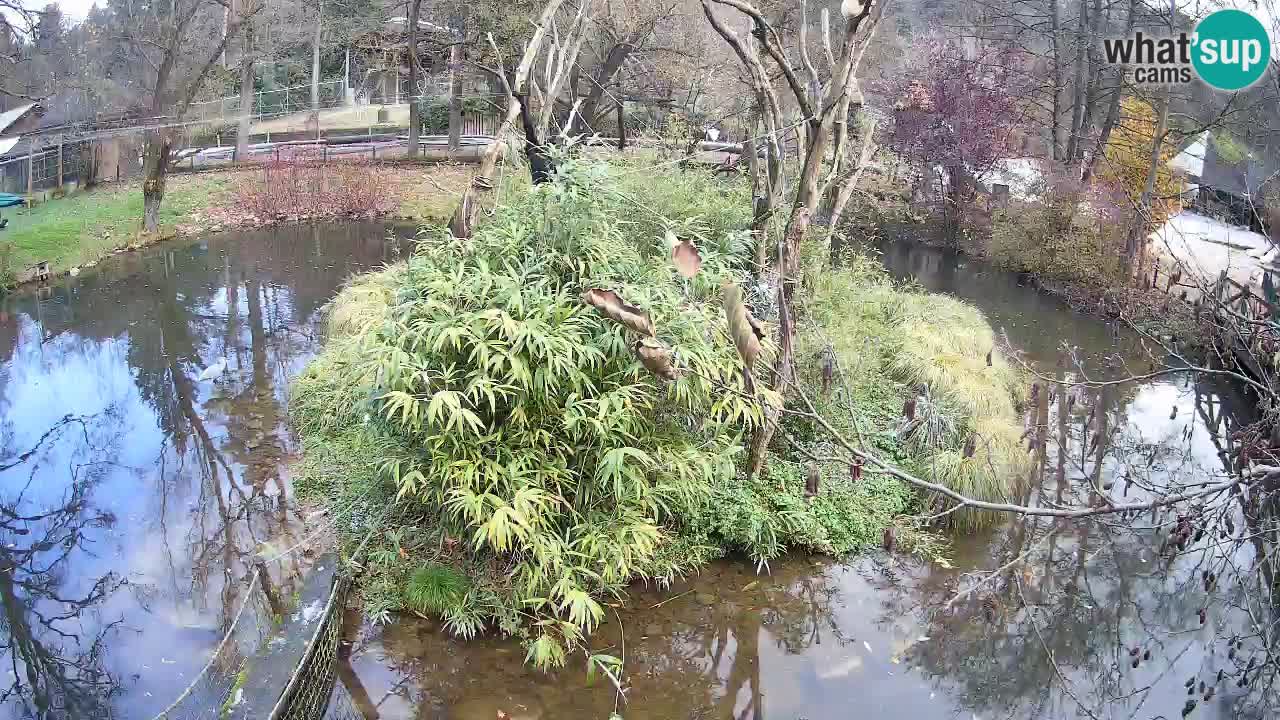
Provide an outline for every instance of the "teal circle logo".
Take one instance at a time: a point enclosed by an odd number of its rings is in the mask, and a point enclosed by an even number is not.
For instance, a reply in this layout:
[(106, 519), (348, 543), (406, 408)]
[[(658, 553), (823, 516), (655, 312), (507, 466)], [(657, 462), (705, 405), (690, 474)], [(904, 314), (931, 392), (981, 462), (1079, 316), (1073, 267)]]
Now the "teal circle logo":
[(1256, 17), (1242, 10), (1225, 9), (1213, 13), (1201, 20), (1196, 27), (1193, 43), (1192, 63), (1197, 73), (1204, 82), (1216, 89), (1230, 91), (1245, 89), (1260, 79), (1265, 72), (1271, 57), (1271, 42), (1266, 29)]

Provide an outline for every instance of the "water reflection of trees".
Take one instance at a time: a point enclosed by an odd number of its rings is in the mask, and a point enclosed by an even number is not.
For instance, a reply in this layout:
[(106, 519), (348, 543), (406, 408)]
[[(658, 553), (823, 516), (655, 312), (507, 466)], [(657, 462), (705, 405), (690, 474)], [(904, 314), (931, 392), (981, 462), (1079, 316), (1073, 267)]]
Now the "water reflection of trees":
[[(1242, 551), (1216, 519), (1235, 513), (1241, 497), (1231, 500), (1225, 497), (1204, 503), (1205, 508), (1069, 523), (1020, 518), (1001, 529), (994, 541), (977, 546), (1002, 548), (998, 558), (960, 558), (980, 568), (1009, 567), (1004, 573), (937, 574), (908, 589), (897, 589), (899, 606), (913, 606), (931, 625), (928, 635), (944, 640), (923, 646), (912, 661), (976, 713), (1034, 716), (1178, 717), (1189, 699), (1208, 717), (1254, 717), (1278, 706), (1268, 679), (1255, 674), (1246, 687), (1237, 685), (1247, 656), (1257, 651), (1247, 637), (1271, 611), (1260, 604), (1251, 551)], [(1038, 437), (1035, 474), (1025, 499), (1040, 505), (1100, 503), (1113, 496), (1141, 497), (1150, 490), (1186, 487), (1232, 471), (1233, 448), (1220, 446), (1208, 454), (1195, 447), (1194, 433), (1219, 441), (1233, 433), (1240, 411), (1220, 389), (1188, 376), (1173, 389), (1194, 404), (1200, 429), (1151, 422), (1150, 417), (1126, 417), (1133, 395), (1062, 388), (1051, 411), (1046, 401), (1033, 411)], [(1180, 515), (1194, 516), (1197, 530), (1181, 552), (1175, 548)], [(1238, 662), (1227, 657), (1229, 644), (1241, 643)], [(1228, 577), (1209, 589), (1208, 572)], [(1256, 546), (1257, 557), (1263, 557), (1268, 548)], [(1182, 682), (1195, 673), (1190, 689)]]
[[(766, 695), (772, 655), (802, 655), (824, 642), (845, 645), (848, 641), (835, 611), (842, 601), (836, 576), (807, 563), (781, 563), (772, 576), (759, 577), (730, 565), (715, 565), (685, 588), (671, 593), (639, 593), (595, 632), (592, 638), (593, 651), (625, 656), (629, 703), (621, 711), (628, 718), (725, 718), (760, 720), (779, 716)], [(366, 719), (395, 696), (416, 707), (417, 717), (488, 718), (500, 709), (513, 717), (608, 717), (614, 708), (615, 692), (610, 682), (585, 683), (583, 670), (584, 656), (559, 673), (545, 674), (523, 667), (517, 642), (486, 638), (462, 643), (422, 624), (403, 622), (377, 633), (375, 643), (356, 647), (355, 654), (382, 652), (376, 667), (394, 669), (390, 685), (372, 675), (356, 678), (372, 698), (369, 703), (352, 703)]]
[[(65, 495), (53, 504), (35, 501), (32, 491), (36, 465), (41, 461), (40, 446), (54, 434), (73, 431), (72, 422), (64, 421), (43, 436), (37, 447), (2, 462), (10, 480), (0, 496), (0, 635), (0, 665), (6, 666), (10, 680), (0, 695), (0, 706), (9, 703), (25, 717), (54, 719), (108, 716), (112, 698), (121, 692), (121, 680), (105, 667), (106, 648), (123, 621), (119, 618), (94, 618), (99, 606), (126, 583), (115, 571), (93, 578), (69, 578), (70, 560), (92, 542), (90, 531), (112, 527), (115, 517), (95, 510), (89, 498), (104, 469), (101, 459), (80, 463), (69, 469), (71, 477)], [(94, 418), (76, 418), (86, 444), (90, 442), (90, 424), (95, 436), (117, 420), (107, 414)], [(94, 455), (108, 457), (117, 438), (107, 445), (87, 448)], [(27, 474), (26, 483), (12, 482)]]
[[(315, 347), (316, 313), (350, 272), (387, 260), (383, 232), (375, 227), (329, 228), (301, 228), (130, 255), (107, 269), (55, 286), (48, 295), (16, 295), (0, 304), (0, 360), (21, 366), (0, 368), (0, 462), (16, 437), (27, 434), (21, 418), (33, 408), (7, 407), (17, 393), (3, 393), (4, 383), (20, 376), (41, 376), (40, 367), (85, 366), (96, 375), (83, 377), (91, 387), (125, 363), (141, 404), (124, 391), (124, 413), (107, 426), (132, 428), (128, 451), (134, 457), (155, 448), (141, 468), (86, 467), (80, 480), (101, 475), (125, 495), (101, 498), (145, 519), (145, 525), (121, 528), (133, 543), (124, 557), (145, 556), (138, 566), (112, 567), (115, 573), (97, 586), (79, 572), (111, 563), (84, 546), (104, 535), (102, 526), (87, 521), (57, 567), (42, 569), (53, 593), (49, 602), (82, 602), (89, 616), (105, 604), (126, 615), (78, 627), (79, 645), (40, 624), (40, 618), (23, 609), (24, 624), (5, 616), (7, 648), (23, 653), (45, 647), (75, 663), (64, 666), (79, 688), (115, 677), (122, 657), (105, 657), (113, 645), (154, 649), (142, 636), (165, 638), (174, 633), (186, 643), (216, 632), (204, 626), (210, 616), (228, 626), (252, 576), (267, 590), (264, 604), (274, 613), (296, 589), (305, 561), (300, 550), (277, 563), (263, 563), (263, 557), (300, 544), (300, 522), (283, 467), (290, 449), (284, 411), (285, 383)], [(13, 689), (0, 698), (0, 706), (30, 716), (39, 705), (74, 708), (69, 717), (119, 714), (107, 712), (119, 686), (79, 694), (99, 698), (96, 712), (83, 703), (40, 700), (61, 692), (57, 678), (34, 685), (19, 673)], [(174, 684), (159, 671), (138, 679), (157, 696), (145, 701), (136, 692), (125, 715), (144, 715), (167, 702)], [(38, 487), (80, 489), (83, 483), (67, 483), (65, 470), (46, 464), (30, 472)], [(225, 382), (200, 384), (195, 377), (220, 355), (227, 355), (231, 369)], [(68, 496), (68, 514), (85, 513), (91, 522), (101, 515), (87, 509), (87, 496)], [(59, 436), (55, 456), (84, 458), (73, 438)], [(0, 598), (8, 612), (11, 597), (31, 605), (23, 587), (14, 584), (14, 595)], [(0, 503), (16, 472), (0, 470)], [(49, 616), (56, 630), (67, 632), (60, 612)], [(133, 605), (116, 591), (125, 576)], [(0, 568), (19, 567), (0, 550)], [(187, 668), (183, 656), (170, 672)], [(123, 661), (136, 669), (137, 657)], [(37, 647), (22, 641), (35, 636)]]
[[(280, 610), (279, 598), (291, 595), (302, 571), (295, 557), (280, 566), (268, 569), (257, 554), (268, 540), (293, 545), (295, 524), (280, 475), (279, 439), (282, 413), (269, 364), (284, 363), (303, 350), (286, 335), (271, 338), (266, 334), (267, 314), (277, 318), (292, 312), (288, 295), (277, 295), (277, 303), (264, 314), (264, 296), (257, 267), (251, 262), (234, 265), (224, 258), (221, 269), (200, 263), (166, 263), (149, 285), (154, 323), (131, 339), (130, 358), (142, 395), (153, 408), (165, 438), (158, 461), (157, 487), (163, 522), (168, 522), (167, 508), (192, 505), (183, 555), (190, 564), (190, 589), (174, 600), (188, 596), (200, 610), (215, 605), (224, 631), (229, 628), (243, 589), (256, 573), (273, 613)], [(194, 377), (221, 353), (231, 358), (229, 376), (204, 399)], [(189, 503), (170, 500), (171, 493), (195, 491)], [(251, 372), (241, 372), (246, 355)], [(214, 272), (222, 282), (208, 282)]]

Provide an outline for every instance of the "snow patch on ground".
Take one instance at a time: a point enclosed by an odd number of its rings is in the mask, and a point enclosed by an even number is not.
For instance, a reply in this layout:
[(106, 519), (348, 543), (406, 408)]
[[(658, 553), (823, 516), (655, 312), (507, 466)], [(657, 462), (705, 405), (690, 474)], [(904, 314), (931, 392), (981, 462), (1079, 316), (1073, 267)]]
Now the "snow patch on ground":
[(1194, 272), (1211, 283), (1225, 270), (1231, 278), (1242, 284), (1260, 284), (1263, 266), (1269, 267), (1276, 257), (1269, 241), (1265, 236), (1243, 227), (1232, 226), (1215, 219), (1189, 211), (1184, 211), (1171, 216), (1163, 226), (1148, 237), (1153, 248), (1181, 264), (1187, 271)]
[(1039, 160), (1032, 158), (1015, 158), (999, 161), (980, 177), (981, 182), (989, 187), (996, 184), (1007, 185), (1010, 189), (1010, 196), (1015, 199), (1026, 201), (1039, 201), (1043, 177), (1043, 172)]

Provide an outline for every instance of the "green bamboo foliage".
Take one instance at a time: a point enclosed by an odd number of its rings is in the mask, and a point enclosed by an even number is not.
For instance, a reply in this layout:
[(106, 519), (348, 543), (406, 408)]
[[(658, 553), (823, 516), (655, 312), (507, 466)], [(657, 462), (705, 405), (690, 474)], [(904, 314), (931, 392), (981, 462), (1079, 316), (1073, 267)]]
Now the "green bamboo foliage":
[[(530, 661), (555, 666), (603, 619), (602, 597), (619, 592), (632, 578), (665, 572), (657, 551), (718, 485), (732, 481), (744, 434), (760, 421), (760, 407), (716, 384), (741, 388), (741, 366), (717, 301), (721, 282), (743, 280), (739, 258), (718, 250), (746, 245), (714, 236), (701, 243), (701, 269), (694, 278), (680, 277), (674, 264), (641, 256), (655, 239), (634, 237), (624, 219), (636, 211), (622, 198), (593, 189), (604, 179), (568, 166), (569, 181), (527, 192), (505, 206), (466, 243), (440, 238), (425, 242), (407, 264), (390, 271), (394, 290), (378, 321), (370, 323), (367, 309), (340, 314), (345, 327), (358, 330), (345, 363), (319, 362), (335, 376), (307, 380), (306, 386), (329, 383), (361, 397), (371, 430), (383, 433), (397, 445), (381, 466), (403, 501), (418, 503), (459, 532), (473, 558), (490, 558), (506, 569), (507, 592), (525, 621)], [(648, 372), (630, 348), (639, 335), (583, 302), (585, 291), (605, 288), (652, 319), (655, 337), (673, 350), (681, 372), (671, 381)], [(449, 577), (435, 570), (414, 575), (415, 604), (444, 613), (438, 581)], [(448, 618), (465, 635), (484, 625), (473, 591), (465, 603), (446, 593), (464, 616)], [(364, 299), (387, 285), (385, 279), (351, 291)]]

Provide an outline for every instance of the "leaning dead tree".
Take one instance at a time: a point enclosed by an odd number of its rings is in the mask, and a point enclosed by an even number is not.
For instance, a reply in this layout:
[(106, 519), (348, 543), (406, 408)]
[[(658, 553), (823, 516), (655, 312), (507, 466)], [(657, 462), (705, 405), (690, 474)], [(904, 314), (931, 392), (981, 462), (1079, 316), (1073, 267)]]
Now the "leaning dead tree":
[[(774, 254), (771, 274), (776, 275), (775, 299), (779, 325), (778, 352), (771, 389), (780, 392), (793, 377), (795, 324), (793, 302), (799, 279), (799, 251), (825, 196), (830, 196), (828, 218), (839, 218), (834, 212), (844, 188), (857, 181), (858, 170), (845, 170), (849, 115), (855, 100), (860, 101), (856, 77), (858, 65), (888, 0), (843, 3), (838, 25), (841, 41), (837, 50), (830, 37), (831, 18), (824, 13), (821, 57), (826, 59), (825, 73), (820, 71), (809, 46), (806, 3), (802, 3), (803, 22), (797, 40), (799, 63), (790, 57), (782, 35), (758, 8), (744, 0), (701, 0), (705, 16), (746, 68), (772, 149), (777, 147), (782, 133), (781, 102), (771, 80), (770, 66), (781, 75), (800, 113), (801, 167), (795, 180), (794, 199), (784, 230), (772, 243)], [(758, 242), (769, 244), (766, 227), (775, 205), (783, 195), (781, 152), (767, 152), (765, 194), (757, 200), (755, 230)], [(751, 442), (750, 474), (761, 472), (782, 411), (781, 406), (770, 406), (764, 423)], [(747, 19), (752, 27), (749, 40), (729, 29), (735, 22), (720, 18), (719, 10)], [(869, 135), (853, 163), (869, 156)], [(804, 77), (795, 68), (803, 68)]]
[(500, 52), (491, 35), (487, 40), (498, 59), (499, 68), (484, 68), (499, 79), (507, 100), (505, 117), (481, 162), (480, 168), (467, 189), (450, 222), (450, 230), (456, 238), (468, 238), (472, 236), (481, 209), (492, 204), (497, 187), (494, 176), (503, 153), (504, 139), (511, 133), (517, 122), (521, 122), (528, 135), (532, 125), (531, 111), (527, 106), (530, 86), (536, 84), (530, 77), (537, 65), (548, 34), (553, 34), (552, 51), (544, 65), (546, 86), (538, 91), (549, 97), (558, 91), (576, 61), (581, 45), (582, 23), (588, 2), (580, 4), (566, 38), (560, 37), (555, 20), (564, 0), (547, 0), (521, 58), (513, 72), (504, 67)]

